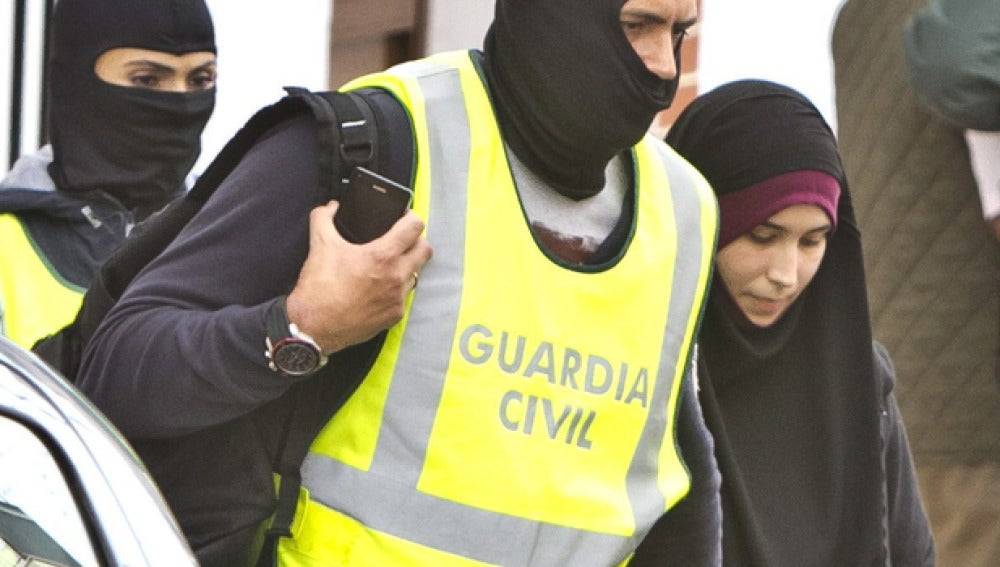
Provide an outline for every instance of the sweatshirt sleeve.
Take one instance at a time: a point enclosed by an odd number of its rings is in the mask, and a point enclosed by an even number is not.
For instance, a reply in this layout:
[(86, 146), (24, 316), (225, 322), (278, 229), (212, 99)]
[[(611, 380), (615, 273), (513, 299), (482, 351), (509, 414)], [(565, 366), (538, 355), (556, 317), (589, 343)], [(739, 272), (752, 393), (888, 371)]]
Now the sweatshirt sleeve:
[(308, 117), (303, 116), (282, 124), (263, 136), (218, 188), (213, 196), (160, 256), (144, 268), (120, 300), (107, 315), (84, 352), (78, 386), (125, 435), (132, 439), (172, 437), (234, 419), (282, 395), (293, 382), (268, 370), (265, 354), (265, 312), (278, 296), (291, 291), (308, 251), (308, 217), (310, 210), (328, 199), (317, 181), (315, 129)]
[(964, 128), (991, 131), (1000, 130), (1000, 3), (995, 0), (930, 0), (929, 4), (915, 14), (904, 27), (905, 51), (911, 84), (920, 98), (950, 121)]
[(911, 453), (905, 429), (893, 392), (895, 379), (893, 363), (883, 345), (874, 343), (875, 365), (880, 381), (882, 396), (883, 457), (886, 477), (886, 496), (889, 548), (892, 564), (919, 567), (933, 567), (935, 563), (935, 551), (929, 522), (922, 503)]
[[(989, 221), (1000, 217), (1000, 131), (988, 132), (967, 129), (964, 133), (969, 153), (971, 167), (979, 193), (984, 219)], [(1000, 97), (996, 103), (1000, 107)]]
[(721, 478), (714, 454), (714, 443), (703, 417), (692, 372), (685, 380), (677, 417), (677, 442), (691, 479), (690, 492), (659, 519), (638, 547), (628, 567), (684, 567), (721, 565), (722, 515), (720, 493)]

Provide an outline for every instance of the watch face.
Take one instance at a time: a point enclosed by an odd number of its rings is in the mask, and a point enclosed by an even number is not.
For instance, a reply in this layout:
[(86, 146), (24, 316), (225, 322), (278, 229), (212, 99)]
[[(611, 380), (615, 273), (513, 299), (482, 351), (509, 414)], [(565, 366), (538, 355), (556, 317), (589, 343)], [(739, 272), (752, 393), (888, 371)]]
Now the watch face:
[(301, 376), (309, 374), (316, 370), (320, 365), (321, 355), (314, 346), (305, 341), (289, 338), (281, 341), (274, 350), (272, 362), (277, 369), (286, 374), (294, 376)]

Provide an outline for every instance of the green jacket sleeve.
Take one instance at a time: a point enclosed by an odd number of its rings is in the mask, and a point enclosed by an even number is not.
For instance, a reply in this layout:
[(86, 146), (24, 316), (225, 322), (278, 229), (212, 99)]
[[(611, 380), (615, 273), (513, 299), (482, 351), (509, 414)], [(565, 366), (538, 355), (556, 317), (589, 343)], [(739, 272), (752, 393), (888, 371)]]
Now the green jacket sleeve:
[(953, 123), (968, 129), (990, 131), (1000, 130), (1000, 0), (930, 0), (926, 7), (915, 13), (902, 29), (910, 82), (921, 100)]

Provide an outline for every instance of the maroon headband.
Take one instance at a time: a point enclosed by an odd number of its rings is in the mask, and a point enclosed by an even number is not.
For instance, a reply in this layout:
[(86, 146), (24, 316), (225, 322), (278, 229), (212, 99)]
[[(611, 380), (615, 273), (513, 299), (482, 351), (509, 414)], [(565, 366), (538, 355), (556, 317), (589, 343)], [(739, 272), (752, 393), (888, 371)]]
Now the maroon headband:
[(830, 219), (835, 228), (837, 223), (837, 207), (841, 189), (836, 178), (827, 173), (813, 170), (800, 170), (775, 176), (740, 190), (719, 195), (720, 215), (720, 225), (717, 249), (721, 249), (742, 235), (749, 232), (775, 214), (792, 205), (804, 204), (815, 205), (821, 208)]

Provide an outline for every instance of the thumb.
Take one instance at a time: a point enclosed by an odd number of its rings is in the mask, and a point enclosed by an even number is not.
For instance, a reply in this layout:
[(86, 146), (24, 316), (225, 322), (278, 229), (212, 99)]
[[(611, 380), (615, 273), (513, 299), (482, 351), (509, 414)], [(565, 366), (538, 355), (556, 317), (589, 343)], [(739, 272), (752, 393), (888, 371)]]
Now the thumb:
[(331, 200), (327, 204), (319, 206), (313, 209), (310, 214), (310, 232), (311, 238), (315, 238), (321, 240), (329, 240), (333, 239), (344, 240), (334, 225), (334, 217), (339, 207), (339, 202), (335, 200)]

